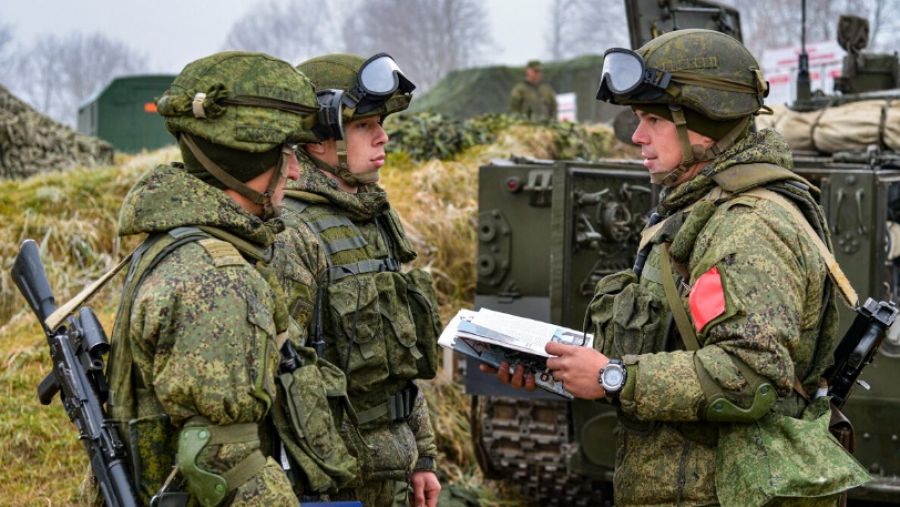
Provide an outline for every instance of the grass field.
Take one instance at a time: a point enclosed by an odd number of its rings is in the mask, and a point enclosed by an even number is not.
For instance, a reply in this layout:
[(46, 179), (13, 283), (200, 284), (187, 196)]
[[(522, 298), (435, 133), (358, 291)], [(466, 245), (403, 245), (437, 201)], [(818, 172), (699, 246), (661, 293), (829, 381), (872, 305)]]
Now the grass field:
[[(175, 147), (133, 156), (118, 156), (115, 166), (44, 174), (22, 181), (0, 180), (0, 338), (0, 390), (0, 439), (7, 448), (0, 454), (0, 505), (70, 505), (76, 501), (79, 486), (87, 471), (86, 456), (58, 400), (47, 407), (38, 404), (36, 386), (49, 370), (49, 352), (39, 327), (9, 278), (9, 270), (20, 242), (27, 237), (37, 240), (58, 303), (66, 300), (111, 267), (138, 243), (140, 238), (120, 239), (116, 234), (117, 210), (126, 192), (143, 173), (155, 165), (179, 159)], [(471, 147), (449, 160), (413, 161), (403, 152), (389, 154), (382, 181), (420, 255), (415, 264), (430, 268), (436, 281), (442, 313), (445, 319), (461, 307), (471, 307), (475, 278), (477, 168), (489, 160), (514, 154), (552, 159), (555, 134), (535, 126), (514, 126), (500, 133), (493, 144)], [(525, 502), (509, 487), (482, 479), (469, 441), (468, 400), (457, 384), (432, 382), (423, 386), (431, 405), (439, 439), (441, 469), (449, 484), (455, 484), (477, 494), (485, 505), (519, 505)], [(90, 304), (110, 332), (122, 277), (114, 279)]]

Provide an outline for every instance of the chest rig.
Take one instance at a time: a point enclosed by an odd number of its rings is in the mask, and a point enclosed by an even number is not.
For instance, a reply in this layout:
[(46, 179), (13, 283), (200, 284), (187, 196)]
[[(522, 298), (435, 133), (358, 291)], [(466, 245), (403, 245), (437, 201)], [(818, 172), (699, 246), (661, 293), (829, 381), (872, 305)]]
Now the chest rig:
[[(436, 371), (436, 339), (440, 329), (433, 297), (429, 298), (414, 270), (409, 273), (401, 273), (401, 239), (389, 211), (374, 218), (374, 233), (365, 234), (351, 219), (330, 204), (286, 197), (283, 206), (297, 213), (299, 218), (316, 236), (327, 265), (326, 271), (319, 274), (310, 332), (310, 345), (343, 370), (347, 376), (348, 392), (362, 427), (406, 420), (412, 412), (418, 391), (412, 379), (433, 377)], [(426, 282), (430, 289), (430, 276)]]

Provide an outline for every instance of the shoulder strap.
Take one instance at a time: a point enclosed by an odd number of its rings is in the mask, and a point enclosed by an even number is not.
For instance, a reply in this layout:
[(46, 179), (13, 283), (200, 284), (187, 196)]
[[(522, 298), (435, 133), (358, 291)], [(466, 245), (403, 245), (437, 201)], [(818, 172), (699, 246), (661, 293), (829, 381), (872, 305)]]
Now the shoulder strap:
[(809, 182), (792, 171), (772, 163), (747, 163), (734, 165), (710, 177), (720, 187), (729, 193), (741, 193), (751, 189), (764, 186), (777, 181), (791, 180), (800, 182), (808, 187), (812, 187)]
[(775, 203), (783, 209), (793, 217), (805, 235), (812, 241), (826, 265), (832, 279), (837, 286), (848, 305), (855, 308), (858, 303), (858, 295), (843, 272), (825, 243), (814, 230), (806, 218), (790, 200), (777, 193), (765, 188), (756, 188), (740, 194), (756, 197)]
[(671, 310), (674, 321), (679, 332), (688, 351), (695, 351), (699, 349), (700, 345), (695, 332), (676, 288), (669, 251), (667, 242), (660, 245), (660, 266), (666, 299)]

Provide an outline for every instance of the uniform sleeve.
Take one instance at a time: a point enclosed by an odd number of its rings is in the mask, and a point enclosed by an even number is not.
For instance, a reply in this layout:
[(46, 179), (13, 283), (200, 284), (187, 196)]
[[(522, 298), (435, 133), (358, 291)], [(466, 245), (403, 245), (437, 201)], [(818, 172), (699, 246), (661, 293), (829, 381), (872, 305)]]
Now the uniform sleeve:
[[(217, 267), (210, 262), (201, 246), (190, 244), (173, 253), (155, 269), (142, 286), (132, 316), (132, 336), (143, 357), (149, 358), (143, 381), (153, 386), (158, 401), (176, 427), (181, 428), (185, 423), (205, 425), (211, 428), (250, 423), (261, 424), (274, 398), (274, 380), (277, 351), (270, 289), (261, 276), (246, 262)], [(235, 490), (235, 503), (240, 503), (240, 498), (255, 495), (273, 504), (285, 504), (296, 501), (287, 478), (274, 461), (270, 459), (244, 483), (228, 485)], [(254, 442), (224, 443), (206, 446), (197, 457), (197, 466), (223, 474), (259, 449), (259, 440)]]
[(558, 106), (556, 98), (556, 94), (552, 87), (548, 86), (545, 89), (545, 99), (547, 102), (547, 106), (549, 118), (556, 119), (557, 116)]
[[(421, 469), (436, 470), (436, 465), (435, 461), (437, 454), (437, 449), (434, 429), (432, 424), (426, 399), (423, 393), (419, 391), (414, 407), (409, 419), (410, 428), (415, 436), (419, 460), (416, 464), (415, 469)], [(430, 458), (430, 460), (424, 460), (421, 458)]]
[[(683, 300), (702, 347), (697, 352), (679, 351), (625, 357), (635, 375), (631, 400), (622, 399), (623, 409), (644, 420), (692, 421), (703, 417), (707, 397), (700, 380), (700, 374), (710, 379), (734, 405), (746, 408), (752, 403), (754, 390), (761, 379), (770, 383), (783, 395), (791, 391), (794, 375), (792, 352), (801, 355), (815, 347), (804, 329), (815, 328), (822, 297), (821, 287), (826, 275), (823, 265), (809, 245), (802, 241), (790, 218), (783, 211), (766, 204), (737, 202), (714, 216), (696, 242), (690, 265), (692, 294)], [(702, 277), (718, 276), (721, 286), (700, 295), (694, 292), (707, 282), (697, 282)], [(759, 377), (755, 380), (742, 374), (741, 363)]]
[(524, 101), (524, 97), (522, 91), (521, 85), (517, 85), (511, 90), (510, 101), (510, 109), (512, 113), (517, 114), (525, 114)]
[(292, 223), (276, 237), (273, 261), (271, 265), (275, 268), (287, 298), (289, 312), (297, 323), (300, 333), (296, 338), (300, 344), (305, 342), (314, 321), (314, 311), (319, 280), (324, 276), (327, 269), (327, 262), (319, 247), (317, 239), (312, 231), (304, 224)]

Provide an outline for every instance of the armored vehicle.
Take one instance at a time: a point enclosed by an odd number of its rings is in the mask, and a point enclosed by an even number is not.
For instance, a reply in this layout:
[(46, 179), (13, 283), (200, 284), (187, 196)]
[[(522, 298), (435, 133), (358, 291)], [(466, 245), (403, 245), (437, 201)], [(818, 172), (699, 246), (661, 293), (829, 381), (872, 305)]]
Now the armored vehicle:
[[(480, 168), (476, 305), (580, 329), (597, 281), (605, 275), (632, 267), (641, 231), (659, 195), (639, 160), (545, 161), (512, 158)], [(506, 388), (471, 362), (466, 366), (466, 390), (472, 397), (472, 434), (479, 462), (487, 476), (514, 480), (542, 505), (600, 505), (612, 503), (611, 483), (615, 449), (613, 430), (617, 418), (612, 407), (603, 403), (565, 400), (539, 390), (531, 393)], [(832, 234), (836, 257), (861, 296), (900, 301), (900, 154), (876, 143), (863, 149), (830, 153), (794, 151), (795, 170), (822, 190), (821, 200)], [(857, 388), (843, 409), (856, 428), (856, 457), (875, 477), (869, 485), (851, 492), (851, 500), (870, 502), (900, 502), (900, 340), (895, 335), (885, 340), (874, 362), (862, 375), (872, 389)], [(719, 29), (740, 36), (738, 13), (708, 2), (644, 1), (626, 1), (634, 47), (667, 30), (699, 26)], [(863, 95), (834, 97), (809, 94), (793, 107), (803, 110), (818, 109), (843, 102), (900, 93), (880, 91), (853, 76), (872, 76), (863, 66), (866, 60), (858, 49), (847, 57), (855, 60), (856, 72), (846, 72), (840, 86)], [(842, 333), (852, 320), (852, 312), (842, 309)], [(883, 67), (892, 68), (881, 59), (872, 59)]]

